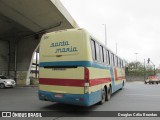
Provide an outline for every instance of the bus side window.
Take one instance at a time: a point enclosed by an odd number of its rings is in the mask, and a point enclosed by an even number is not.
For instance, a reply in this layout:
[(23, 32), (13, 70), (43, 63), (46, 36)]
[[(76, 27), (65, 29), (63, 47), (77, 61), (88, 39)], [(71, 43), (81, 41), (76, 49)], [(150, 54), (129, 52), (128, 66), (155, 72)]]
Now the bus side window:
[(96, 60), (96, 54), (95, 45), (95, 41), (93, 40), (91, 40), (91, 44), (92, 56), (93, 60)]
[(113, 52), (112, 54), (112, 61), (114, 67), (115, 65), (115, 58)]
[(101, 62), (104, 63), (104, 53), (103, 48), (100, 44), (100, 54)]
[(99, 44), (95, 42), (96, 50), (96, 59), (99, 63), (100, 61), (100, 51)]
[(123, 69), (123, 60), (121, 61), (122, 67)]
[(121, 60), (121, 68), (123, 68), (123, 60)]
[(117, 61), (116, 59), (117, 63), (117, 67), (119, 67), (119, 59), (116, 55), (116, 57)]
[(111, 60), (111, 64), (113, 67), (113, 55), (114, 54), (110, 53)]
[(121, 67), (121, 61), (119, 57), (118, 60), (118, 67)]
[(122, 60), (122, 68), (126, 67), (125, 66), (124, 60)]
[(108, 59), (107, 55), (106, 50), (107, 49), (103, 48), (103, 53), (104, 59), (104, 63), (108, 64), (108, 63), (107, 60), (108, 62), (107, 57)]
[(109, 50), (107, 50), (107, 52), (108, 64), (111, 64), (111, 59)]
[(116, 55), (115, 58), (116, 67), (119, 67), (119, 64), (118, 59), (119, 59)]
[(115, 56), (114, 54), (114, 64), (117, 68), (118, 67), (117, 58), (116, 54)]
[(119, 59), (120, 68), (122, 68), (122, 61), (123, 60)]

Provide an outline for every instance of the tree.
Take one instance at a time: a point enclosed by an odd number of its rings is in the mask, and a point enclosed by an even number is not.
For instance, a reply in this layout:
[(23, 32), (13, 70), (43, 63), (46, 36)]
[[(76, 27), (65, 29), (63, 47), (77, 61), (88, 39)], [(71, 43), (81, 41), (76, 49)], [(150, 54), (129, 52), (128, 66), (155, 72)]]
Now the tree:
[(141, 62), (137, 61), (136, 62), (132, 62), (128, 63), (128, 68), (126, 68), (126, 74), (129, 75), (134, 75), (132, 76), (136, 75), (137, 76), (144, 75), (144, 66)]
[(144, 70), (144, 65), (138, 61), (136, 62), (132, 62), (128, 64), (128, 67), (130, 71), (140, 71)]
[(128, 63), (128, 68), (126, 68), (126, 74), (129, 76), (149, 76), (154, 75), (154, 71), (153, 67), (147, 66), (149, 65), (145, 66), (143, 66), (145, 65), (138, 61), (135, 62), (132, 62)]

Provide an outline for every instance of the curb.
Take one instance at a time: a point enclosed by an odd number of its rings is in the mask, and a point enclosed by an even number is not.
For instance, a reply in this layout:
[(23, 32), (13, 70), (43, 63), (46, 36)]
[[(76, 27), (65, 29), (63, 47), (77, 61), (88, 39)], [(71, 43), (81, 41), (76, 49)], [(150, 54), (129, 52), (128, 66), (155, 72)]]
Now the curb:
[(32, 88), (37, 87), (39, 86), (37, 85), (18, 85), (15, 87), (23, 87), (25, 88), (30, 87), (34, 87)]

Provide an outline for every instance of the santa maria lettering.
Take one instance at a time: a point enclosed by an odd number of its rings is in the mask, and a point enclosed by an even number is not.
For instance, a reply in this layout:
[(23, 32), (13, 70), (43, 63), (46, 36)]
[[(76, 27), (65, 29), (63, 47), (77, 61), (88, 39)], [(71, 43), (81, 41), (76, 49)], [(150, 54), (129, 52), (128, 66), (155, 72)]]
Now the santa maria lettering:
[(51, 47), (64, 46), (68, 46), (69, 45), (68, 41), (61, 41), (63, 42), (59, 42), (51, 43), (51, 44), (50, 48)]
[[(71, 46), (70, 45), (68, 41), (61, 41), (63, 42), (59, 42), (51, 43), (50, 47), (52, 47), (56, 48), (55, 51), (55, 53), (70, 52), (77, 52), (77, 50), (78, 52), (77, 47)], [(62, 46), (64, 47), (61, 47)]]

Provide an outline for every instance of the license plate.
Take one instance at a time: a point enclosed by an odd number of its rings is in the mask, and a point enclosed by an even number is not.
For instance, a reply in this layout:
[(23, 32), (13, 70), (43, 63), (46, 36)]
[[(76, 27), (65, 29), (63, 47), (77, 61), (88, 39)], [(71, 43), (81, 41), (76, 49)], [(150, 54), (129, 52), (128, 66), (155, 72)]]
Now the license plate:
[(65, 71), (67, 69), (65, 68), (53, 68), (53, 70), (58, 71)]
[(55, 94), (55, 97), (58, 98), (63, 98), (63, 95), (61, 94)]

